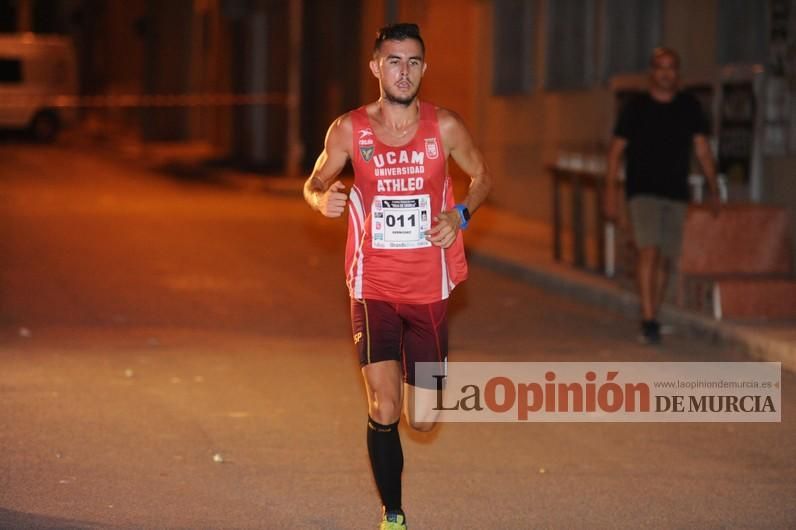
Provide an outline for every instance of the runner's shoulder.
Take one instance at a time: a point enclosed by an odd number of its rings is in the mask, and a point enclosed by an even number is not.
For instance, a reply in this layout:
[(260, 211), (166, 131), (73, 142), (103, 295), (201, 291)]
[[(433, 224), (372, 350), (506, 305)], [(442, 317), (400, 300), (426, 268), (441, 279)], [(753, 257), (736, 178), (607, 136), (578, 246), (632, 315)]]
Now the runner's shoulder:
[(457, 146), (466, 145), (470, 142), (469, 137), (469, 133), (462, 117), (454, 111), (443, 107), (436, 107), (437, 116), (439, 129), (442, 140), (446, 147), (446, 153)]
[(460, 115), (454, 111), (443, 107), (435, 106), (435, 109), (440, 129), (440, 131), (443, 135), (447, 132), (453, 132), (458, 129), (465, 127), (464, 122)]
[(351, 116), (351, 112), (347, 112), (334, 120), (329, 127), (326, 138), (326, 146), (337, 145), (344, 147), (347, 147), (351, 143), (353, 136), (353, 124)]

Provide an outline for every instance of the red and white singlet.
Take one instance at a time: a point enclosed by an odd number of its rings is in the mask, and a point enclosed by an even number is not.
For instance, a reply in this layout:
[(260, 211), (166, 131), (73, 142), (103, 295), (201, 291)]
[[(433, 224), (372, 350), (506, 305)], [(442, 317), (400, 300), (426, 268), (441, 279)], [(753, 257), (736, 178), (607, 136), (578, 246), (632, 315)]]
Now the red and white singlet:
[(346, 260), (347, 282), (351, 298), (371, 299), (414, 304), (425, 304), (447, 299), (451, 290), (468, 276), (461, 230), (453, 245), (446, 250), (432, 245), (423, 233), (434, 225), (433, 216), (454, 207), (455, 201), (434, 105), (421, 101), (419, 126), (414, 137), (403, 146), (387, 146), (376, 138), (365, 108), (361, 107), (350, 114), (353, 125), (353, 164), (355, 180), (350, 192)]

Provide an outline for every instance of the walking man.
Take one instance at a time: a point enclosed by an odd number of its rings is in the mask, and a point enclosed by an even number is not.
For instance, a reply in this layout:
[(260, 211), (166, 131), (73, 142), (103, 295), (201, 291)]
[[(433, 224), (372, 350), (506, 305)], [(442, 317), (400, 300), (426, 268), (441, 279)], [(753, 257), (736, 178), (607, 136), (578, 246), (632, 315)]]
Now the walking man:
[(691, 157), (694, 150), (707, 180), (710, 206), (717, 212), (718, 196), (715, 165), (707, 139), (708, 125), (698, 101), (692, 96), (679, 90), (679, 75), (680, 59), (676, 52), (667, 48), (656, 48), (650, 60), (649, 92), (628, 103), (619, 116), (609, 150), (604, 210), (606, 217), (627, 226), (626, 212), (618, 206), (618, 171), (622, 155), (626, 152), (626, 171), (625, 190), (635, 242), (638, 250), (637, 277), (642, 313), (642, 341), (653, 344), (660, 342), (660, 327), (657, 317), (665, 293), (670, 263), (679, 255), (684, 221), (689, 193), (688, 179)]
[[(348, 211), (348, 233), (345, 264), (346, 280), (350, 295), (353, 339), (359, 356), (368, 400), (367, 445), (375, 481), (383, 506), (381, 530), (406, 529), (406, 520), (401, 503), (401, 479), (403, 456), (398, 430), (402, 408), (411, 427), (426, 432), (435, 426), (436, 412), (428, 408), (415, 411), (414, 400), (433, 390), (416, 387), (414, 365), (418, 362), (447, 362), (447, 300), (454, 287), (468, 276), (461, 231), (487, 196), (492, 180), (482, 156), (458, 114), (417, 98), (420, 85), (427, 68), (424, 44), (416, 24), (393, 24), (379, 30), (369, 66), (380, 87), (380, 99), (340, 116), (329, 128), (322, 153), (304, 187), (304, 198), (313, 209), (328, 217), (338, 217)], [(448, 168), (449, 155), (471, 179), (469, 191), (461, 203), (455, 203)], [(348, 193), (337, 177), (349, 160), (354, 168), (354, 183)]]

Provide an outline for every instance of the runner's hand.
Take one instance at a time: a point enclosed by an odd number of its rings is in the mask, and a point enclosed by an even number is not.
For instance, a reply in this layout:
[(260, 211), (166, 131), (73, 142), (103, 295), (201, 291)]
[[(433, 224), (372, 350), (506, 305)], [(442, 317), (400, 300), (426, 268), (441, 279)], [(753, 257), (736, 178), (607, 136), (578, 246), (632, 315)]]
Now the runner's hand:
[(460, 227), (461, 219), (458, 210), (454, 209), (449, 211), (440, 213), (433, 219), (436, 224), (431, 228), (425, 232), (427, 239), (434, 245), (443, 248), (447, 248), (451, 246), (456, 239)]
[(342, 182), (336, 180), (320, 197), (318, 203), (318, 211), (326, 217), (333, 218), (341, 216), (345, 209), (348, 196), (344, 193), (345, 187)]

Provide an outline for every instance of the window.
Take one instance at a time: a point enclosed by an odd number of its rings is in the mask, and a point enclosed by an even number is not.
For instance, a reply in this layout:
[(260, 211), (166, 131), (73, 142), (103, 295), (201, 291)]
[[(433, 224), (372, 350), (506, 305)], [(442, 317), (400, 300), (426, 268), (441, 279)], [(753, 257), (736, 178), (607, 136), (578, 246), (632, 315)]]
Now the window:
[(0, 58), (0, 83), (22, 83), (22, 69), (21, 60), (19, 59)]
[(660, 0), (604, 0), (604, 23), (603, 27), (604, 57), (602, 66), (601, 79), (606, 82), (613, 76), (617, 74), (645, 71), (648, 67), (650, 53), (660, 42), (662, 12)]
[(532, 25), (533, 19), (533, 13), (536, 2), (529, 0), (495, 0), (493, 4), (493, 31), (494, 35), (493, 58), (493, 95), (507, 95), (528, 93), (532, 89), (533, 83), (534, 50)]
[(12, 33), (17, 31), (17, 2), (14, 0), (0, 0), (0, 33)]
[(554, 90), (587, 88), (594, 82), (595, 44), (594, 2), (590, 0), (555, 0), (547, 3), (549, 11), (546, 50), (546, 88)]
[(744, 63), (763, 63), (767, 60), (768, 2), (744, 0), (718, 0), (718, 30), (717, 57), (719, 64)]

